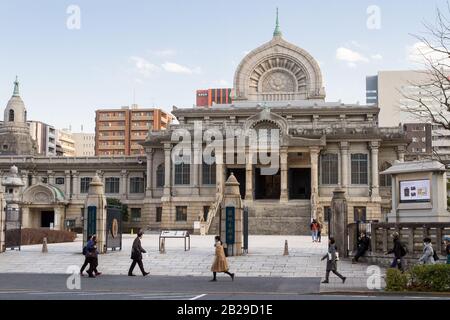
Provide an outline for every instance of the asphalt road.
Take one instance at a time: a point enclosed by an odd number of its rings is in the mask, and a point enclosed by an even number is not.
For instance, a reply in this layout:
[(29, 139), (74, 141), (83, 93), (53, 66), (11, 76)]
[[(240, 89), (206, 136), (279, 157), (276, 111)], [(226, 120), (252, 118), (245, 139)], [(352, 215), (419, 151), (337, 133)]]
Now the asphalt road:
[[(417, 299), (434, 299), (433, 297), (397, 296), (358, 294), (319, 294), (320, 278), (290, 278), (236, 277), (234, 282), (227, 276), (218, 275), (218, 282), (209, 282), (210, 278), (202, 277), (172, 277), (162, 276), (134, 277), (103, 275), (93, 279), (82, 277), (80, 282), (81, 288), (70, 290), (67, 286), (68, 275), (59, 274), (55, 275), (43, 274), (0, 274), (0, 300), (139, 300), (329, 300), (400, 299), (412, 300)], [(446, 299), (442, 297), (438, 299)]]

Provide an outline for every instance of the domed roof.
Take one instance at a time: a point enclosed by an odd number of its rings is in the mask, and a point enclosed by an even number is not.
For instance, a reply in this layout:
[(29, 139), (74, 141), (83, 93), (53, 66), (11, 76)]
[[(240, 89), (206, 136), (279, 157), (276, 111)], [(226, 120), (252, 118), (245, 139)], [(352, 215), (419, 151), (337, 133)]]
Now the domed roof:
[(323, 87), (321, 70), (315, 59), (306, 51), (284, 40), (280, 28), (277, 13), (277, 19), (273, 39), (248, 53), (241, 62), (236, 70), (234, 78), (235, 100), (272, 101), (317, 99), (322, 101), (325, 97), (325, 91)]

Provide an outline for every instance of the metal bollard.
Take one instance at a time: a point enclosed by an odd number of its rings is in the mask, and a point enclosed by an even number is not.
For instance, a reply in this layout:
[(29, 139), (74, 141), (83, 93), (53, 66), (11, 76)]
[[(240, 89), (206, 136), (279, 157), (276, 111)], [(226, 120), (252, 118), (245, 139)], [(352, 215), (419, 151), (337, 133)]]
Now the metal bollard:
[(42, 253), (48, 253), (47, 241), (47, 237), (44, 237), (43, 240)]
[(283, 255), (286, 256), (290, 255), (289, 254), (288, 246), (288, 242), (289, 241), (285, 240), (284, 251)]

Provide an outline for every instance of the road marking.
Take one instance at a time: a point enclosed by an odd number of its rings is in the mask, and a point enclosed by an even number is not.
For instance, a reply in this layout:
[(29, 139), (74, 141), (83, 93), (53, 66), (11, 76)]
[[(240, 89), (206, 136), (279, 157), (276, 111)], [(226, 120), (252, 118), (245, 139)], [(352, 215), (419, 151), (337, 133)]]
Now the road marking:
[(206, 296), (206, 294), (202, 294), (197, 296), (196, 296), (190, 299), (191, 300), (196, 300), (201, 298), (205, 296)]
[(185, 295), (182, 295), (178, 296), (144, 296), (138, 297), (136, 298), (146, 299), (163, 300), (190, 300), (192, 299), (188, 299), (192, 297), (191, 295), (187, 296)]

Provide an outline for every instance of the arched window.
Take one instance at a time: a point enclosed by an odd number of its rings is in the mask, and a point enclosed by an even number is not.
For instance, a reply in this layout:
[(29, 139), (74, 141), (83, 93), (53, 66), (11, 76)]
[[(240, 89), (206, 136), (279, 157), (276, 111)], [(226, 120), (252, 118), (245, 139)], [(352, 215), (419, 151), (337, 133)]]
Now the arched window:
[(14, 122), (14, 110), (10, 109), (12, 110), (9, 110), (9, 122)]
[(163, 163), (157, 167), (156, 174), (156, 187), (163, 187), (165, 183), (165, 167)]
[[(379, 178), (380, 186), (383, 187), (390, 187), (392, 183), (391, 179), (391, 175), (380, 174)], [(379, 170), (381, 172), (387, 170), (392, 165), (388, 162), (383, 162)]]

